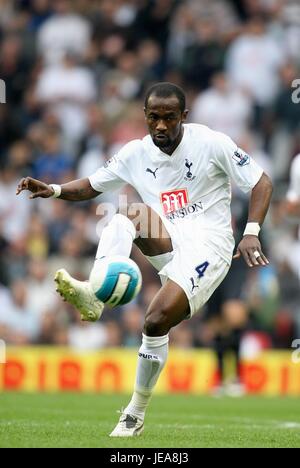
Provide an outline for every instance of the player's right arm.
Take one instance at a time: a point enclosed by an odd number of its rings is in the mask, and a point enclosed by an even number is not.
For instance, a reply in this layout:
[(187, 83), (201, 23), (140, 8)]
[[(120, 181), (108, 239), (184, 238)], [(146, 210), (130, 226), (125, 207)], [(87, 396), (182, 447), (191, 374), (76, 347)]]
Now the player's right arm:
[[(100, 192), (95, 190), (92, 186), (90, 182), (89, 178), (83, 178), (69, 182), (65, 184), (61, 185), (61, 193), (58, 198), (65, 200), (72, 201), (83, 201), (92, 199), (101, 194)], [(53, 197), (54, 193), (54, 189), (49, 185), (41, 181), (34, 179), (30, 177), (22, 178), (19, 183), (16, 191), (16, 195), (19, 195), (22, 191), (26, 190), (31, 192), (30, 199), (34, 199), (39, 197), (44, 198), (48, 198)]]
[[(105, 165), (101, 167), (93, 174), (89, 177), (80, 179), (61, 185), (61, 192), (58, 198), (70, 201), (83, 201), (92, 199), (105, 192), (119, 189), (127, 183), (133, 185), (131, 174), (134, 170), (135, 166), (135, 160), (139, 158), (142, 153), (142, 146), (140, 140), (134, 140), (128, 143), (120, 150), (118, 154), (107, 161)], [(39, 198), (49, 198), (54, 196), (55, 190), (49, 185), (43, 182), (29, 177), (22, 179), (18, 185), (16, 193), (17, 195), (26, 189), (31, 192), (30, 199)]]

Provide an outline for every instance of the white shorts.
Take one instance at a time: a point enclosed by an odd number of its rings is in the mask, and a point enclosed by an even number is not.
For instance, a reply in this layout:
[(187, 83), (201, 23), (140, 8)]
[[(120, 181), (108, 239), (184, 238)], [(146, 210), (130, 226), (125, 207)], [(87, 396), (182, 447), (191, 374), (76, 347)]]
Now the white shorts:
[(222, 258), (208, 245), (204, 244), (199, 249), (194, 249), (187, 245), (181, 246), (172, 252), (154, 257), (147, 257), (153, 266), (158, 270), (163, 285), (169, 279), (177, 283), (184, 291), (189, 301), (190, 309), (190, 317), (200, 310), (223, 280), (229, 271), (230, 265)]

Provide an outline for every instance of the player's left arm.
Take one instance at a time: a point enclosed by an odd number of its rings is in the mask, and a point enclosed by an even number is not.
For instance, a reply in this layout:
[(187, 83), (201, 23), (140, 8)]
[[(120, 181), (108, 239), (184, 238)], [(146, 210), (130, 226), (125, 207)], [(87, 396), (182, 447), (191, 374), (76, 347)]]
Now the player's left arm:
[[(249, 267), (258, 266), (265, 266), (270, 263), (262, 251), (261, 244), (258, 237), (258, 232), (254, 234), (257, 226), (257, 232), (259, 230), (263, 223), (269, 207), (273, 189), (272, 183), (269, 177), (264, 172), (260, 179), (252, 190), (250, 199), (248, 217), (248, 223), (256, 223), (250, 225), (249, 229), (246, 228), (243, 238), (237, 247), (237, 251), (233, 258), (239, 258), (241, 254)], [(258, 252), (260, 255), (259, 257), (254, 255), (254, 252)], [(250, 234), (246, 232), (251, 231), (251, 226), (253, 232)]]

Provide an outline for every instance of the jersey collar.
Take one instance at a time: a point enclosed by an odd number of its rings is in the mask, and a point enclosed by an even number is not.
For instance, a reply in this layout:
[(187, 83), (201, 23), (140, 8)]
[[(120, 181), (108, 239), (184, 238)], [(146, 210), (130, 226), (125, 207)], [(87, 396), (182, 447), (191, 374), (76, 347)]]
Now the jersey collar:
[(183, 131), (183, 136), (181, 141), (171, 156), (167, 154), (162, 151), (154, 144), (150, 135), (148, 135), (149, 139), (149, 143), (151, 147), (151, 151), (152, 159), (162, 161), (173, 161), (177, 160), (186, 144), (187, 135), (188, 131), (185, 125), (183, 127), (184, 133)]

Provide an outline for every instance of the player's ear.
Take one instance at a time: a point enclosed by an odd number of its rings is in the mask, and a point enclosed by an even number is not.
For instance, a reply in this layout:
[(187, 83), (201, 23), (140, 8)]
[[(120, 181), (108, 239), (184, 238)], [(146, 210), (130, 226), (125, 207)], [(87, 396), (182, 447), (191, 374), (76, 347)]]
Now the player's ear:
[(182, 122), (185, 122), (187, 118), (189, 111), (190, 110), (186, 109), (182, 112)]

